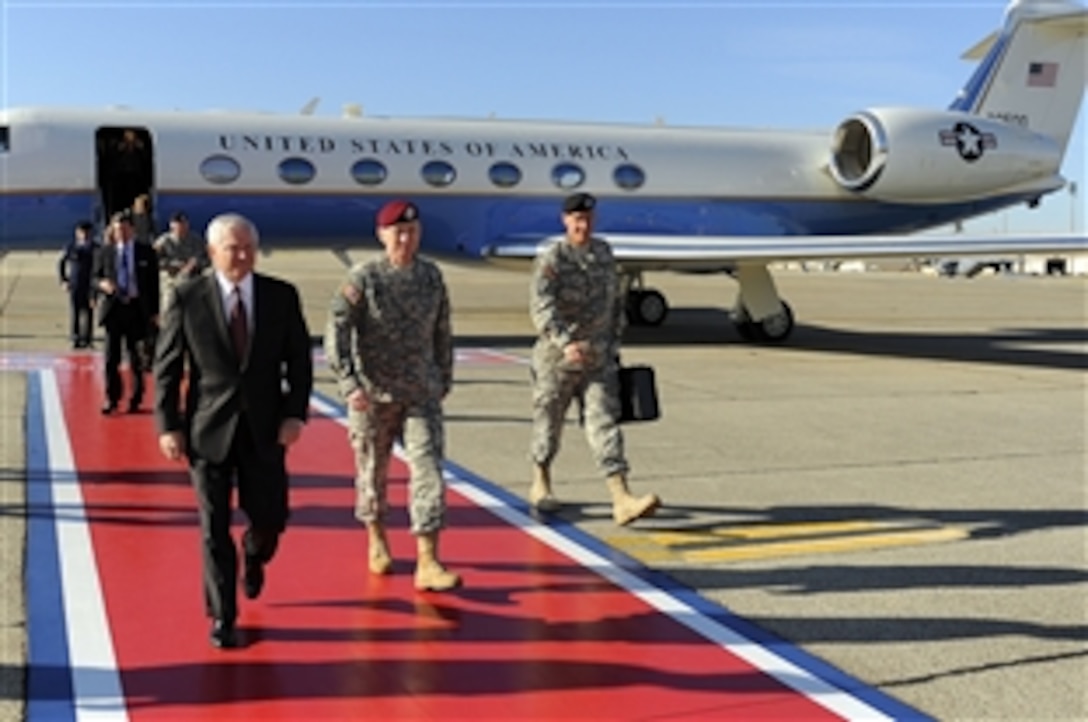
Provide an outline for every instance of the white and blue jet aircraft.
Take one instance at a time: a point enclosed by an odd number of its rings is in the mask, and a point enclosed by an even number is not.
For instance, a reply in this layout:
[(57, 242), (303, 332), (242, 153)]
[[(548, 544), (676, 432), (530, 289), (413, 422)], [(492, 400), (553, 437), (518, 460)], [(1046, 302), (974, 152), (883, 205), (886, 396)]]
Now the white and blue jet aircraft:
[(668, 313), (664, 296), (641, 283), (645, 271), (729, 272), (740, 286), (731, 318), (744, 338), (779, 342), (794, 328), (792, 312), (778, 294), (767, 264), (787, 260), (1085, 251), (1085, 239), (1070, 235), (1004, 237), (908, 235), (1020, 204), (1034, 205), (1066, 184), (1060, 169), (1085, 88), (1088, 10), (1069, 0), (1012, 0), (1001, 28), (966, 53), (981, 63), (948, 109), (870, 108), (846, 118), (831, 132), (808, 132), (494, 120), (406, 119), (357, 116), (330, 118), (226, 112), (143, 113), (130, 110), (12, 109), (0, 113), (0, 249), (54, 248), (80, 218), (102, 219), (141, 193), (151, 193), (159, 219), (184, 210), (197, 227), (226, 209), (245, 213), (260, 226), (263, 246), (318, 246), (342, 250), (359, 244), (380, 204), (393, 197), (408, 197), (422, 209), (425, 252), (450, 259), (523, 263), (560, 237), (558, 198), (578, 189), (598, 195), (597, 233), (611, 243), (619, 262), (632, 322), (657, 326)]

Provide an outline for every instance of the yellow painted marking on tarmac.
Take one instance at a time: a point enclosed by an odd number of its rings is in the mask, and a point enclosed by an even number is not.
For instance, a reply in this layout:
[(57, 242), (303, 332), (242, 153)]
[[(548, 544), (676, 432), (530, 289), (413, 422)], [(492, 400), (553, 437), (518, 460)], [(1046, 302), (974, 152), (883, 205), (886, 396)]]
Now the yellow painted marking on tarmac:
[(773, 539), (819, 535), (865, 532), (888, 527), (888, 525), (870, 521), (832, 521), (818, 522), (740, 525), (690, 532), (680, 531), (651, 533), (652, 538), (658, 543), (667, 546), (687, 546), (701, 544), (719, 544), (726, 540)]
[(968, 530), (959, 528), (936, 528), (911, 530), (878, 534), (870, 534), (787, 542), (776, 542), (737, 546), (731, 546), (684, 551), (680, 555), (685, 561), (698, 562), (731, 562), (789, 556), (852, 551), (943, 542), (967, 538)]
[(666, 546), (660, 545), (650, 538), (633, 535), (606, 537), (607, 542), (615, 548), (641, 561), (650, 563), (659, 562), (668, 562), (680, 560), (681, 557)]
[(837, 521), (735, 525), (688, 531), (661, 531), (610, 537), (606, 540), (617, 548), (645, 562), (714, 562), (725, 563), (790, 556), (854, 551), (945, 542), (966, 538), (969, 534), (968, 529), (936, 526), (923, 520), (876, 521), (847, 520)]

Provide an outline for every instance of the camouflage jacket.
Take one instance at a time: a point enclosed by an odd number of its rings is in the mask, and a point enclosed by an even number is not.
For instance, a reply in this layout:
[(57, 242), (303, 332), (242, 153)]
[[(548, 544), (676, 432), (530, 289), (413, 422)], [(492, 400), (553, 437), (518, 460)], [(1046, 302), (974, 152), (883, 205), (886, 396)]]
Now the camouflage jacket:
[[(198, 276), (210, 265), (205, 245), (197, 235), (190, 232), (183, 238), (177, 238), (168, 232), (161, 235), (155, 240), (153, 245), (159, 257), (160, 269), (165, 271), (171, 279), (179, 281)], [(197, 258), (197, 263), (193, 270), (187, 274), (179, 276), (181, 269), (193, 258)]]
[(572, 342), (586, 340), (589, 344), (589, 357), (585, 366), (592, 368), (603, 366), (617, 358), (625, 320), (624, 307), (616, 266), (610, 245), (602, 239), (592, 238), (586, 248), (577, 248), (565, 240), (555, 243), (540, 254), (535, 260), (530, 291), (530, 314), (539, 337), (533, 353), (537, 362), (561, 365), (563, 358), (563, 347)]
[(332, 299), (324, 342), (328, 363), (338, 382), (340, 392), (344, 397), (361, 387), (372, 401), (414, 403), (443, 398), (452, 387), (453, 351), (448, 294), (441, 271), (432, 261), (417, 257), (408, 267), (398, 269), (383, 257), (356, 265), (349, 271), (346, 281)]

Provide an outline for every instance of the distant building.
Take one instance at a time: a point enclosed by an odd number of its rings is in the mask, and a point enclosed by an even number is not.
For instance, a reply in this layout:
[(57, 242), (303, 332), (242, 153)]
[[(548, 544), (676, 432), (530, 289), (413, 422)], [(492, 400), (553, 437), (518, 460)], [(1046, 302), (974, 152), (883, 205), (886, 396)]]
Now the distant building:
[(1035, 275), (1088, 275), (1088, 253), (1061, 256), (1029, 255), (1023, 257), (1023, 273)]

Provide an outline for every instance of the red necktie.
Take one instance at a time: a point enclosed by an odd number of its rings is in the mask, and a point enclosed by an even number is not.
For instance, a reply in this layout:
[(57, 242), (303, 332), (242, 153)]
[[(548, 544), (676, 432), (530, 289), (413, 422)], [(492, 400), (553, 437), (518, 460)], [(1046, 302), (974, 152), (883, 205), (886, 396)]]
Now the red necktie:
[(235, 286), (232, 292), (232, 302), (229, 323), (234, 349), (240, 363), (244, 360), (248, 345), (248, 334), (246, 312), (239, 287)]

